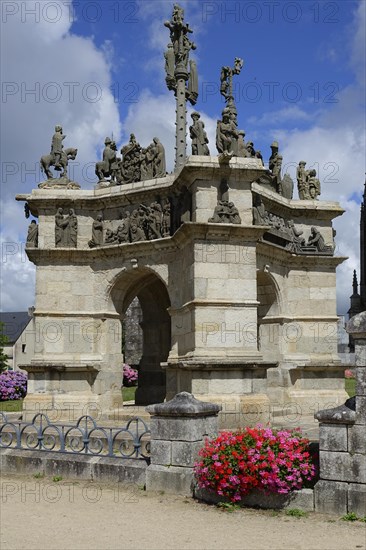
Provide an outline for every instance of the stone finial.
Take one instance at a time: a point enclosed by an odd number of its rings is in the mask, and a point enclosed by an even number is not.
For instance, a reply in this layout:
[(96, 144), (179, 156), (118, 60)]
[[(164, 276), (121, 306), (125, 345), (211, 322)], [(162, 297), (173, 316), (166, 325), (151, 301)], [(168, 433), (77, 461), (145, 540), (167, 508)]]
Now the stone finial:
[(183, 417), (212, 416), (216, 415), (221, 411), (221, 406), (213, 403), (199, 401), (191, 394), (187, 392), (180, 392), (171, 400), (164, 403), (153, 404), (146, 407), (147, 412), (154, 416)]
[(356, 419), (356, 414), (354, 410), (345, 404), (350, 400), (347, 400), (346, 403), (340, 406), (333, 408), (321, 410), (315, 413), (314, 416), (319, 422), (327, 423), (352, 424), (354, 423)]
[(362, 338), (360, 339), (366, 338), (366, 311), (364, 311), (351, 318), (347, 324), (346, 328), (347, 332), (355, 338)]

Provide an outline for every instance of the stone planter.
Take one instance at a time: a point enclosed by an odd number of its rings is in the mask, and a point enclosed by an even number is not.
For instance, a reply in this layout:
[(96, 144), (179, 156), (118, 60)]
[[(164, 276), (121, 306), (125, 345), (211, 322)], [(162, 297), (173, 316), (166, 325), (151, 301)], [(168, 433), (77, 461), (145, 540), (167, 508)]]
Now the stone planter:
[[(276, 509), (297, 508), (306, 511), (314, 511), (314, 497), (312, 489), (303, 489), (298, 491), (294, 491), (288, 494), (274, 494), (276, 493), (267, 494), (258, 490), (254, 490), (249, 494), (243, 497), (237, 504), (243, 507), (251, 507), (265, 509)], [(221, 502), (229, 503), (231, 502), (228, 498), (223, 497), (208, 489), (201, 489), (195, 486), (194, 491), (194, 498), (210, 504), (217, 504)]]

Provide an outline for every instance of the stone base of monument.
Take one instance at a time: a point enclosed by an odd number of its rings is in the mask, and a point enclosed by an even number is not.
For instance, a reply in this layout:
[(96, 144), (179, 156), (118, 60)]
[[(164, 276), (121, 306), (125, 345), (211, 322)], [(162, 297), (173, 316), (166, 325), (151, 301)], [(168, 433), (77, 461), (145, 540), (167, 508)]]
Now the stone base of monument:
[(81, 188), (81, 187), (77, 182), (73, 181), (66, 177), (62, 177), (58, 178), (52, 178), (38, 184), (38, 188), (43, 189), (66, 189), (77, 190)]
[(121, 391), (122, 377), (122, 371), (118, 370), (101, 371), (91, 365), (69, 365), (58, 363), (46, 364), (34, 361), (30, 364), (20, 366), (28, 371), (28, 392), (23, 403), (23, 420), (29, 421), (38, 413), (46, 414), (53, 421), (73, 422), (83, 415), (90, 415), (97, 419), (108, 419), (114, 410), (122, 407), (123, 403)]
[(84, 415), (89, 415), (98, 420), (104, 420), (114, 418), (116, 410), (122, 409), (122, 399), (120, 391), (113, 394), (109, 393), (101, 395), (84, 394), (81, 392), (70, 392), (66, 394), (59, 393), (35, 394), (28, 394), (23, 402), (22, 421), (31, 421), (36, 413), (42, 413), (47, 415), (51, 421), (73, 422)]

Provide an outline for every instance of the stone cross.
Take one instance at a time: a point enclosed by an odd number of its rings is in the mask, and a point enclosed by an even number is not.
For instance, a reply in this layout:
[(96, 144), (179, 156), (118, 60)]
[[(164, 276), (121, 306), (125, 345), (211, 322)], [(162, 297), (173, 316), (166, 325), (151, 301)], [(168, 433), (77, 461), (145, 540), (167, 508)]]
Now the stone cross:
[(189, 28), (189, 24), (184, 22), (184, 10), (176, 3), (173, 8), (172, 19), (163, 23), (170, 31), (170, 42), (164, 55), (165, 59), (166, 81), (168, 89), (174, 91), (176, 98), (176, 151), (175, 168), (176, 170), (183, 166), (186, 158), (186, 128), (187, 124), (186, 115), (186, 101), (189, 100), (192, 105), (196, 103), (198, 95), (198, 84), (196, 64), (193, 61), (189, 62), (189, 52), (196, 49), (196, 45), (188, 37), (193, 31)]

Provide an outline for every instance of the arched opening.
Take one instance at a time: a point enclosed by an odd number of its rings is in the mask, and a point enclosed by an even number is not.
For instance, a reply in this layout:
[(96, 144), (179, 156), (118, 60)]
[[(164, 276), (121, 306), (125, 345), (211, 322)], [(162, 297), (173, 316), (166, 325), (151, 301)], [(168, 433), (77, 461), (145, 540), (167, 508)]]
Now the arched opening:
[(150, 270), (137, 269), (132, 272), (122, 274), (113, 285), (110, 295), (115, 311), (119, 313), (121, 321), (124, 319), (127, 309), (136, 297), (137, 298), (142, 312), (142, 319), (139, 324), (142, 330), (142, 354), (138, 369), (139, 370), (138, 385), (135, 396), (135, 405), (146, 405), (164, 401), (166, 394), (166, 375), (160, 364), (167, 360), (171, 347), (171, 320), (168, 311), (170, 300), (165, 284)]
[(257, 271), (257, 300), (259, 301), (258, 312), (258, 347), (262, 354), (265, 360), (274, 360), (278, 359), (279, 353), (279, 307), (276, 286), (271, 276), (266, 271)]

